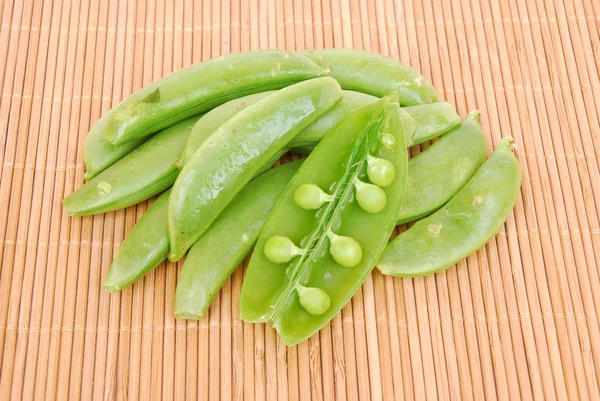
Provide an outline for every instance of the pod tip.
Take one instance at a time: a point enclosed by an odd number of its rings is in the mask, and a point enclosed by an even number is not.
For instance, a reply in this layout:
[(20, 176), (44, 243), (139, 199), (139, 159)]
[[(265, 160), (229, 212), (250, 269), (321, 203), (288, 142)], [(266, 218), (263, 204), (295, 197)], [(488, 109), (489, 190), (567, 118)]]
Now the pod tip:
[(103, 287), (107, 292), (112, 293), (116, 292), (121, 290), (122, 289), (118, 286), (113, 284), (110, 284), (105, 282), (104, 284), (103, 282)]
[(477, 122), (478, 123), (480, 123), (480, 120), (481, 114), (479, 110), (473, 110), (468, 113), (466, 118), (470, 118)]

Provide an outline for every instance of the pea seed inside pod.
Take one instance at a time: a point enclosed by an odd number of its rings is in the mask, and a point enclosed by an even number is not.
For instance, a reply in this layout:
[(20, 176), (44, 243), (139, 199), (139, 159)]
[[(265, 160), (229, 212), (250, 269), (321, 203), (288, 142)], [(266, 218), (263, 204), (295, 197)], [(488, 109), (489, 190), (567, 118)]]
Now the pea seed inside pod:
[(293, 257), (302, 253), (302, 249), (298, 248), (290, 239), (284, 236), (273, 236), (266, 241), (264, 248), (265, 256), (274, 263), (280, 264), (289, 262)]
[(385, 193), (379, 186), (356, 180), (355, 184), (356, 192), (356, 198), (359, 205), (362, 209), (369, 213), (373, 213), (373, 214), (381, 212), (385, 207), (387, 202), (387, 198)]
[(367, 163), (367, 174), (370, 181), (380, 187), (386, 187), (390, 186), (393, 182), (395, 178), (395, 169), (392, 163), (386, 159), (374, 157), (368, 154)]
[(328, 235), (331, 243), (330, 248), (330, 253), (335, 261), (341, 265), (347, 267), (353, 267), (359, 264), (362, 259), (362, 249), (359, 243), (351, 237), (337, 235), (331, 232)]
[(321, 207), (325, 203), (331, 201), (333, 197), (327, 194), (316, 185), (314, 184), (301, 184), (297, 189), (294, 195), (294, 199), (297, 205), (304, 209), (311, 210), (315, 210)]
[(299, 301), (302, 306), (309, 314), (317, 316), (326, 312), (329, 308), (331, 304), (331, 300), (328, 294), (324, 290), (314, 287), (305, 287), (297, 283), (295, 287), (298, 292), (299, 297)]

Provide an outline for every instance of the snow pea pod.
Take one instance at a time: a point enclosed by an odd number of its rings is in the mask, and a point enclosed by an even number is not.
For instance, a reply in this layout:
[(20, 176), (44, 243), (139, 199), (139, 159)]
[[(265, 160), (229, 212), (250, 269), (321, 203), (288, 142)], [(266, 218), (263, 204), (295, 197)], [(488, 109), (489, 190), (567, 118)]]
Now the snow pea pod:
[(353, 90), (380, 97), (395, 91), (399, 96), (400, 106), (409, 106), (419, 104), (433, 103), (439, 101), (436, 89), (428, 82), (424, 76), (412, 68), (397, 61), (378, 54), (358, 50), (340, 49), (328, 49), (326, 50), (316, 50), (299, 52), (303, 55), (311, 59), (322, 67), (331, 69), (331, 76), (339, 82), (343, 89)]
[(410, 144), (412, 146), (420, 144), (442, 135), (457, 126), (461, 123), (461, 119), (453, 106), (446, 102), (438, 102), (434, 103), (404, 107), (404, 110), (414, 117), (417, 122), (417, 128)]
[(169, 242), (167, 220), (168, 199), (171, 191), (167, 190), (159, 197), (144, 214), (127, 235), (121, 245), (110, 267), (109, 272), (102, 286), (109, 292), (119, 291), (132, 284), (166, 259), (169, 251)]
[(181, 157), (177, 162), (177, 167), (182, 168), (187, 162), (198, 148), (225, 122), (250, 105), (273, 93), (275, 91), (267, 91), (249, 95), (236, 99), (231, 100), (219, 106), (208, 112), (202, 117), (198, 121), (190, 134), (183, 153)]
[(499, 231), (517, 201), (521, 182), (520, 166), (517, 159), (511, 150), (512, 138), (507, 137), (502, 139), (494, 152), (465, 186), (442, 208), (430, 216), (417, 222), (414, 226), (399, 235), (388, 244), (376, 267), (384, 274), (399, 276), (421, 276), (441, 271), (451, 266), (480, 248)]
[(250, 182), (223, 211), (211, 226), (194, 244), (186, 257), (178, 282), (175, 297), (175, 317), (185, 319), (201, 319), (225, 281), (248, 254), (254, 245), (272, 209), (292, 177), (304, 160), (298, 160), (277, 167), (262, 174)]
[(321, 328), (337, 313), (356, 291), (375, 264), (384, 248), (395, 225), (395, 219), (403, 198), (407, 169), (407, 157), (397, 96), (395, 92), (374, 103), (354, 110), (328, 133), (306, 160), (285, 190), (269, 217), (257, 242), (242, 287), (240, 310), (242, 319), (249, 322), (271, 321), (285, 343), (291, 345), (303, 341)]
[(188, 117), (202, 113), (230, 100), (249, 94), (282, 88), (304, 80), (329, 75), (328, 71), (302, 55), (276, 50), (261, 50), (230, 54), (188, 67), (165, 77), (132, 94), (118, 106), (103, 134), (113, 145), (119, 145), (134, 139), (146, 136), (169, 126)]
[(174, 185), (169, 204), (169, 225), (171, 249), (169, 259), (173, 261), (179, 260), (190, 246), (195, 242), (246, 183), (264, 168), (265, 164), (278, 155), (296, 135), (322, 115), (342, 99), (342, 92), (336, 80), (327, 76), (310, 80), (290, 86), (270, 95), (246, 108), (224, 124), (197, 150), (182, 170)]
[(141, 145), (146, 140), (144, 138), (131, 141), (119, 146), (115, 146), (105, 139), (102, 134), (106, 127), (115, 109), (115, 107), (104, 114), (94, 125), (86, 136), (84, 141), (83, 150), (83, 156), (86, 169), (84, 176), (84, 180), (89, 180)]
[[(414, 130), (414, 134), (409, 142), (407, 142), (407, 146), (412, 146), (420, 144), (444, 134), (459, 125), (462, 120), (452, 105), (446, 102), (437, 102), (434, 103), (403, 107), (402, 110), (412, 117), (412, 121), (404, 115), (404, 119), (405, 131), (409, 131)], [(344, 90), (344, 97), (351, 105), (354, 108), (377, 101), (376, 97), (360, 92)]]
[(190, 132), (198, 117), (193, 117), (160, 132), (116, 163), (93, 178), (76, 191), (67, 196), (62, 203), (71, 215), (86, 215), (117, 210), (133, 205), (149, 198), (169, 188), (174, 182), (179, 172), (175, 165), (175, 161), (180, 157)]
[(398, 216), (398, 224), (409, 222), (427, 215), (440, 208), (460, 190), (475, 173), (485, 160), (487, 153), (486, 139), (479, 123), (479, 111), (473, 111), (467, 115), (461, 125), (443, 136), (423, 152), (410, 159), (409, 163), (406, 194)]

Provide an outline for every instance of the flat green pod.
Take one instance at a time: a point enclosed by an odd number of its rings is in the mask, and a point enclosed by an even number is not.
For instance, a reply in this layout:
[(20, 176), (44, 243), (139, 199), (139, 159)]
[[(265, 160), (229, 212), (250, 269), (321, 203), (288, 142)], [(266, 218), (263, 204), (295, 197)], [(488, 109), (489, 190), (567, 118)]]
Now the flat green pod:
[(440, 208), (458, 192), (476, 172), (486, 159), (487, 153), (487, 144), (485, 136), (479, 123), (479, 112), (475, 111), (468, 114), (461, 125), (443, 136), (424, 151), (409, 160), (409, 164), (406, 195), (399, 212), (397, 225), (413, 221), (429, 214)]
[(142, 216), (126, 236), (119, 248), (111, 264), (108, 274), (103, 283), (103, 287), (110, 292), (119, 291), (135, 282), (166, 259), (170, 248), (169, 243), (167, 219), (168, 203), (171, 190), (167, 190), (159, 197)]
[(278, 50), (258, 50), (230, 54), (190, 66), (173, 73), (145, 87), (129, 96), (117, 107), (103, 133), (104, 137), (116, 146), (135, 139), (144, 137), (174, 124), (187, 118), (207, 111), (230, 100), (254, 93), (262, 92), (282, 88), (306, 80), (328, 75), (328, 71), (302, 55)]
[(254, 245), (268, 217), (281, 194), (304, 160), (298, 160), (277, 167), (266, 172), (249, 182), (190, 249), (183, 265), (176, 289), (174, 313), (177, 318), (186, 319), (201, 319), (224, 283), (249, 253)]
[(400, 234), (388, 244), (377, 265), (382, 274), (407, 277), (421, 276), (441, 271), (464, 259), (487, 243), (501, 228), (517, 201), (521, 182), (520, 166), (511, 149), (512, 138), (506, 137), (501, 140), (491, 157), (484, 163), (470, 180), (446, 205), (430, 216), (419, 221), (406, 231)]
[[(271, 321), (286, 344), (293, 345), (309, 337), (321, 328), (337, 313), (356, 291), (375, 264), (384, 248), (395, 225), (395, 219), (403, 197), (407, 170), (407, 156), (397, 95), (393, 94), (376, 102), (354, 110), (330, 131), (305, 161), (280, 198), (263, 229), (252, 256), (242, 288), (240, 311), (242, 319), (249, 322), (262, 322)], [(391, 164), (393, 171), (392, 178), (388, 171), (368, 172), (368, 162), (374, 159), (385, 160)], [(373, 184), (373, 181), (383, 182), (384, 187)]]
[(244, 186), (271, 161), (278, 156), (293, 138), (342, 99), (342, 90), (333, 78), (325, 77), (310, 80), (293, 85), (276, 92), (247, 107), (225, 123), (198, 149), (183, 168), (174, 185), (169, 204), (169, 224), (171, 248), (169, 259), (173, 261), (180, 259), (183, 255), (206, 230), (218, 215)]
[(434, 103), (438, 101), (437, 91), (427, 80), (424, 76), (412, 68), (397, 61), (381, 55), (364, 51), (345, 49), (325, 49), (299, 52), (309, 58), (322, 67), (331, 70), (331, 76), (339, 82), (343, 89), (352, 90), (376, 96), (380, 98), (392, 92), (398, 93), (400, 106)]
[(175, 165), (176, 160), (180, 157), (188, 137), (198, 117), (192, 117), (164, 130), (157, 134), (133, 151), (86, 183), (80, 188), (63, 199), (63, 203), (69, 214), (79, 216), (113, 211), (133, 205), (149, 198), (167, 189), (174, 183), (179, 171)]

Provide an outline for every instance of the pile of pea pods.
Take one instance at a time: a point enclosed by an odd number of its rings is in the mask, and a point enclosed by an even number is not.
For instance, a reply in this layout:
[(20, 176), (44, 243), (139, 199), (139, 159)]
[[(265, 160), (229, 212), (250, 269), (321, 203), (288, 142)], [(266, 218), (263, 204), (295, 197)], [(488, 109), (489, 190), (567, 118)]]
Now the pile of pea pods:
[[(130, 95), (108, 112), (90, 129), (83, 146), (86, 183), (62, 201), (69, 214), (80, 216), (119, 210), (161, 194), (127, 235), (116, 254), (103, 285), (111, 293), (130, 285), (166, 259), (177, 261), (186, 256), (177, 285), (174, 313), (179, 318), (200, 320), (225, 281), (252, 250), (252, 256), (245, 273), (239, 307), (242, 320), (249, 322), (271, 322), (287, 345), (297, 344), (317, 332), (346, 304), (375, 266), (385, 275), (412, 277), (442, 271), (476, 251), (498, 232), (517, 201), (521, 180), (519, 164), (511, 149), (511, 137), (503, 138), (489, 158), (477, 110), (461, 119), (450, 104), (438, 101), (436, 89), (418, 72), (394, 60), (368, 52), (338, 49), (297, 52), (270, 50), (243, 52), (216, 58), (173, 73)], [(436, 138), (440, 138), (416, 156), (409, 159), (407, 148)], [(271, 168), (289, 150), (309, 156)], [(389, 241), (396, 224), (412, 223), (410, 228)]]

